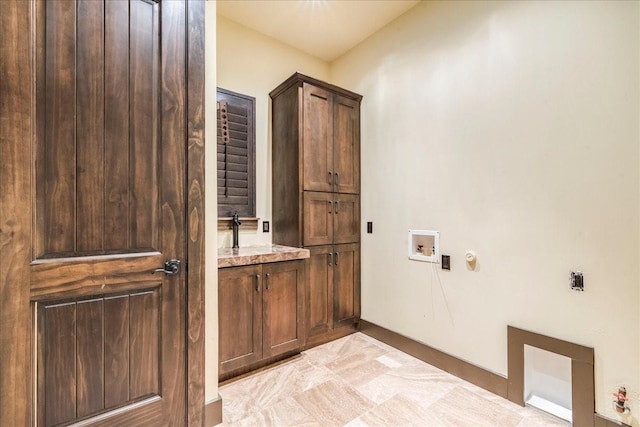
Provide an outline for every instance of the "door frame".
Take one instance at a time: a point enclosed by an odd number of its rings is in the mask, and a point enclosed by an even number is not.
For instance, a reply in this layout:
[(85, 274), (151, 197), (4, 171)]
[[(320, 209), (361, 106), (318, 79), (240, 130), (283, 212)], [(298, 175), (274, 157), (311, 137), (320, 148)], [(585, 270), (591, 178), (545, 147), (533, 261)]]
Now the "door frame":
[[(32, 303), (30, 299), (30, 263), (32, 259), (32, 236), (34, 232), (32, 198), (34, 178), (32, 174), (35, 121), (35, 0), (0, 0), (0, 265), (0, 412), (7, 425), (28, 427), (34, 424), (35, 392), (33, 382), (34, 363)], [(185, 349), (186, 355), (185, 425), (203, 426), (204, 422), (204, 404), (205, 322), (204, 303), (205, 293), (204, 192), (205, 159), (204, 150), (204, 28), (204, 0), (184, 0), (186, 8), (186, 86), (185, 99), (186, 127), (185, 131), (186, 179), (185, 197), (186, 213), (185, 227), (186, 235), (186, 319)]]

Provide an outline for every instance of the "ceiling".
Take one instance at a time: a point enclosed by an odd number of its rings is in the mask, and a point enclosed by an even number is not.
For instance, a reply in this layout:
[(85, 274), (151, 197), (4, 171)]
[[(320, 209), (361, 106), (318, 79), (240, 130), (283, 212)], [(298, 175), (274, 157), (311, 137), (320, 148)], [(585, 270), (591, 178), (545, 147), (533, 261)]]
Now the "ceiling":
[(417, 4), (420, 0), (217, 0), (217, 13), (225, 17), (325, 61), (331, 62)]

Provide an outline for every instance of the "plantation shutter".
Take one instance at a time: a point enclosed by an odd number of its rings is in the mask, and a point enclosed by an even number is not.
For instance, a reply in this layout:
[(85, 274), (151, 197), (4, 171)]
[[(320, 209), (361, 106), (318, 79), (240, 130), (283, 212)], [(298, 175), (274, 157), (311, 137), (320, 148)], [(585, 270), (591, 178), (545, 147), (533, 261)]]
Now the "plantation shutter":
[(218, 217), (230, 217), (235, 210), (242, 217), (255, 217), (255, 98), (218, 88), (217, 93), (217, 176), (218, 198)]

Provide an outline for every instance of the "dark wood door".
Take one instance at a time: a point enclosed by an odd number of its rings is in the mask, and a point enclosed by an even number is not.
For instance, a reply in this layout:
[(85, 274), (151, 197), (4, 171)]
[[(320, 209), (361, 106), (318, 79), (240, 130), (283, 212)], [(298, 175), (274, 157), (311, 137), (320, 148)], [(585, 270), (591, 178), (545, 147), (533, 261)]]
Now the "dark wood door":
[(36, 71), (34, 240), (30, 295), (35, 311), (36, 419), (39, 426), (64, 425), (82, 420), (88, 425), (185, 425), (185, 273), (170, 275), (158, 272), (170, 258), (185, 261), (185, 159), (186, 147), (185, 102), (185, 1), (39, 1), (35, 2)]
[(310, 247), (310, 257), (308, 261), (308, 287), (306, 300), (307, 302), (307, 335), (311, 336), (327, 332), (332, 329), (333, 325), (333, 264), (334, 260), (333, 245), (326, 246)]
[(359, 318), (360, 314), (360, 257), (358, 244), (346, 244), (342, 245), (335, 245), (334, 250), (334, 292), (333, 305), (334, 327), (346, 326), (351, 324)]
[(263, 358), (273, 357), (302, 347), (305, 341), (304, 318), (304, 300), (305, 266), (304, 260), (263, 264), (263, 279), (264, 283), (263, 302)]
[(261, 360), (263, 350), (262, 346), (263, 336), (262, 324), (263, 310), (262, 295), (264, 291), (262, 268), (260, 264), (251, 266), (223, 268), (219, 270), (218, 283), (219, 329), (219, 374), (223, 375), (231, 371)]
[(313, 191), (324, 191), (329, 192), (333, 191), (334, 179), (333, 160), (334, 156), (333, 151), (333, 95), (326, 90), (304, 83), (303, 88), (303, 127), (302, 131), (303, 147), (303, 164), (304, 176), (303, 180), (304, 190)]
[(334, 243), (338, 244), (343, 243), (354, 243), (360, 241), (360, 198), (358, 195), (334, 193), (334, 213), (333, 217), (334, 229)]
[(333, 109), (333, 122), (334, 186), (334, 191), (342, 193), (349, 193), (358, 194), (360, 190), (360, 109), (358, 101), (335, 94)]
[(303, 209), (304, 213), (303, 224), (303, 246), (325, 245), (333, 243), (334, 233), (334, 193), (308, 192), (304, 192), (303, 199)]

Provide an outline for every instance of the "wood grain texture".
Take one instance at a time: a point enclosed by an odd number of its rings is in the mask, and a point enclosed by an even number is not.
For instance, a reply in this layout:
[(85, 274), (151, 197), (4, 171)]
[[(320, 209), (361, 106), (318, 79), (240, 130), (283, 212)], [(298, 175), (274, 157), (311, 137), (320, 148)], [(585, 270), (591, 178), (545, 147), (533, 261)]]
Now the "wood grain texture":
[(157, 228), (159, 195), (158, 156), (158, 121), (157, 117), (158, 81), (158, 40), (159, 28), (157, 20), (159, 5), (137, 0), (130, 3), (129, 88), (130, 92), (129, 127), (130, 142), (129, 149), (130, 174), (129, 178), (130, 200), (129, 223), (132, 228), (130, 232), (130, 248), (135, 249), (149, 249), (157, 247)]
[(272, 222), (274, 243), (296, 247), (302, 246), (302, 210), (300, 197), (301, 187), (301, 147), (298, 141), (301, 134), (299, 130), (301, 126), (298, 119), (298, 115), (303, 109), (298, 108), (301, 89), (295, 86), (289, 88), (278, 97), (272, 99), (272, 140), (273, 152), (272, 164), (279, 167), (272, 167), (272, 193), (273, 203)]
[(46, 2), (46, 44), (45, 53), (46, 57), (45, 98), (45, 156), (44, 171), (45, 204), (42, 208), (45, 222), (45, 253), (71, 253), (75, 252), (76, 194), (76, 104), (70, 100), (76, 100), (76, 3), (71, 1), (61, 2)]
[(76, 382), (77, 378), (76, 363), (76, 303), (67, 303), (45, 307), (42, 311), (41, 321), (46, 325), (47, 332), (43, 341), (39, 343), (44, 349), (45, 358), (40, 362), (44, 364), (44, 401), (39, 403), (44, 405), (44, 426), (52, 426), (74, 420), (76, 416)]
[(304, 225), (303, 242), (305, 247), (308, 246), (333, 244), (334, 238), (335, 204), (333, 193), (305, 191), (303, 197), (303, 213), (304, 217), (303, 221)]
[(333, 225), (334, 229), (333, 236), (333, 243), (337, 244), (344, 243), (354, 243), (360, 241), (360, 195), (334, 193), (334, 206)]
[(130, 352), (129, 337), (130, 312), (128, 295), (110, 297), (104, 298), (104, 317), (109, 320), (108, 326), (104, 330), (104, 403), (105, 408), (111, 408), (123, 404), (129, 400), (129, 356)]
[(262, 358), (262, 343), (263, 339), (262, 318), (262, 293), (264, 289), (262, 281), (262, 269), (261, 264), (243, 267), (232, 267), (219, 270), (218, 279), (219, 323), (219, 375), (258, 361)]
[(333, 95), (326, 90), (304, 83), (303, 87), (304, 99), (303, 112), (304, 116), (303, 123), (303, 156), (304, 190), (313, 191), (333, 191), (334, 182), (333, 155)]
[(188, 187), (187, 206), (187, 228), (188, 232), (187, 249), (189, 267), (187, 277), (187, 426), (203, 426), (205, 418), (204, 408), (205, 378), (205, 244), (204, 236), (205, 228), (204, 184), (205, 180), (205, 107), (204, 100), (205, 86), (204, 43), (205, 37), (204, 0), (188, 0), (187, 5), (188, 28), (187, 41), (187, 144), (187, 183)]
[(345, 326), (357, 322), (360, 312), (359, 287), (360, 289), (360, 256), (358, 244), (344, 244), (334, 246), (333, 316), (334, 320), (334, 327)]
[(130, 232), (128, 224), (130, 205), (129, 180), (129, 101), (129, 94), (129, 3), (120, 1), (105, 1), (105, 143), (104, 162), (105, 174), (104, 199), (104, 250), (112, 250), (130, 247)]
[(333, 126), (334, 130), (333, 137), (334, 191), (342, 193), (351, 193), (358, 194), (360, 191), (360, 114), (359, 101), (342, 96), (334, 95), (333, 120)]
[(159, 394), (160, 390), (159, 365), (160, 354), (159, 343), (160, 335), (159, 322), (160, 310), (159, 306), (160, 298), (157, 291), (138, 294), (132, 294), (129, 298), (129, 329), (130, 333), (129, 350), (129, 368), (130, 372), (129, 389), (130, 400), (152, 394)]
[(28, 284), (30, 279), (28, 266), (31, 256), (32, 211), (30, 198), (31, 184), (32, 96), (31, 88), (34, 81), (34, 65), (31, 60), (32, 50), (32, 32), (24, 30), (32, 27), (33, 19), (31, 4), (20, 0), (0, 1), (0, 98), (0, 189), (0, 257), (3, 261), (0, 265), (0, 410), (3, 425), (25, 427), (32, 424), (31, 413), (31, 316)]
[(77, 46), (77, 79), (76, 83), (77, 93), (76, 145), (77, 155), (77, 206), (76, 210), (77, 250), (81, 252), (90, 251), (99, 251), (103, 250), (104, 217), (104, 126), (104, 9), (90, 2), (78, 2), (77, 7), (77, 35), (79, 42)]
[[(160, 243), (167, 258), (184, 259), (187, 263), (185, 246), (187, 239), (185, 227), (186, 197), (186, 155), (187, 151), (186, 102), (186, 8), (186, 1), (178, 2), (163, 2), (160, 20), (161, 36), (160, 49), (162, 53), (161, 74), (161, 95), (162, 103), (161, 112), (162, 128), (161, 171), (162, 181), (161, 216), (162, 232), (160, 236)], [(162, 290), (162, 301), (173, 301), (173, 304), (162, 304), (162, 329), (163, 333), (162, 352), (162, 395), (165, 400), (166, 423), (170, 425), (183, 425), (186, 419), (186, 317), (185, 275), (181, 274), (164, 279)]]
[(81, 418), (104, 409), (104, 362), (103, 341), (104, 315), (102, 299), (79, 301), (76, 305), (76, 374), (77, 378), (76, 387), (77, 417)]
[(311, 254), (307, 264), (308, 268), (308, 274), (306, 300), (307, 307), (306, 311), (307, 321), (307, 336), (317, 335), (327, 332), (333, 328), (333, 284), (334, 270), (333, 265), (334, 259), (333, 246), (329, 245), (309, 248)]
[(302, 348), (305, 344), (304, 307), (306, 276), (304, 260), (263, 264), (263, 270), (264, 290), (263, 295), (263, 358), (273, 357), (290, 351)]
[(35, 300), (58, 298), (70, 294), (78, 296), (100, 293), (110, 293), (127, 289), (132, 285), (139, 287), (141, 283), (156, 282), (163, 280), (161, 276), (152, 273), (153, 270), (161, 266), (164, 260), (161, 254), (151, 254), (147, 256), (108, 259), (92, 257), (81, 259), (62, 260), (33, 264), (31, 271), (31, 298)]

